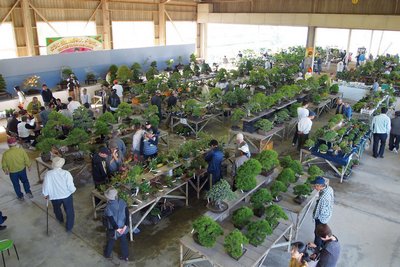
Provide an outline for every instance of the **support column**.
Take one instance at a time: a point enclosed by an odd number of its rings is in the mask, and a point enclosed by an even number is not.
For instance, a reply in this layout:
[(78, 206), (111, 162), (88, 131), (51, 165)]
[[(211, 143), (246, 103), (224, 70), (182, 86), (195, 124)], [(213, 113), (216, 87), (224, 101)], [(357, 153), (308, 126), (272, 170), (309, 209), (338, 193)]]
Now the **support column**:
[(207, 58), (207, 37), (208, 33), (207, 28), (208, 30), (208, 24), (204, 23), (200, 23), (198, 27), (199, 31), (199, 37), (198, 44), (199, 42), (198, 53), (198, 57), (205, 59)]
[(103, 45), (104, 49), (112, 49), (111, 44), (111, 33), (110, 18), (109, 5), (108, 0), (101, 0), (102, 2), (102, 9), (103, 29)]
[(367, 52), (368, 52), (368, 56), (370, 53), (372, 56), (372, 43), (374, 34), (374, 30), (372, 30), (371, 33), (370, 41), (369, 44)]
[[(316, 27), (314, 26), (309, 26), (308, 29), (306, 45), (306, 53), (304, 61), (304, 70), (302, 71), (306, 72), (311, 67), (313, 70), (313, 65), (315, 53), (315, 45)], [(307, 51), (310, 51), (311, 49), (312, 53), (313, 54), (308, 54)]]
[(165, 3), (160, 3), (158, 6), (158, 24), (159, 22), (158, 29), (158, 45), (166, 46), (166, 24), (165, 7)]
[(29, 6), (29, 4), (28, 0), (21, 0), (21, 6), (23, 19), (24, 31), (25, 38), (26, 52), (27, 56), (34, 56), (35, 54), (34, 41), (33, 35), (32, 18)]
[(348, 54), (350, 51), (351, 39), (352, 33), (352, 29), (349, 30), (348, 39), (346, 51)]

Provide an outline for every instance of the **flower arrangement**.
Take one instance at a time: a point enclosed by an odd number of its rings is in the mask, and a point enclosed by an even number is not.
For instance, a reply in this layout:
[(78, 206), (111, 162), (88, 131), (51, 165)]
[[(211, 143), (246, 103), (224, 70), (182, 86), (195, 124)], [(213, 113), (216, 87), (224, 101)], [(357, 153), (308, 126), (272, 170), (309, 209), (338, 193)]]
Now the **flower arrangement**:
[(41, 86), (40, 81), (40, 76), (34, 75), (29, 77), (28, 77), (24, 80), (23, 84), (24, 88), (32, 89), (35, 88), (39, 88)]

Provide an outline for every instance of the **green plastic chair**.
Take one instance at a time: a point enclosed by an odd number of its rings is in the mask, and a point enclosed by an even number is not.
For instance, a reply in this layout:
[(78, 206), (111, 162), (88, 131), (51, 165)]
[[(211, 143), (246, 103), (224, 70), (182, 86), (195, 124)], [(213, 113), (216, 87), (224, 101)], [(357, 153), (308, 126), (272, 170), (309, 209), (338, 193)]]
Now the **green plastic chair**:
[(4, 267), (6, 267), (5, 258), (4, 259), (4, 254), (3, 252), (7, 250), (9, 257), (10, 255), (9, 249), (13, 246), (18, 260), (19, 262), (19, 257), (16, 246), (15, 245), (13, 241), (9, 239), (4, 239), (6, 240), (0, 240), (0, 249), (2, 256), (3, 263)]

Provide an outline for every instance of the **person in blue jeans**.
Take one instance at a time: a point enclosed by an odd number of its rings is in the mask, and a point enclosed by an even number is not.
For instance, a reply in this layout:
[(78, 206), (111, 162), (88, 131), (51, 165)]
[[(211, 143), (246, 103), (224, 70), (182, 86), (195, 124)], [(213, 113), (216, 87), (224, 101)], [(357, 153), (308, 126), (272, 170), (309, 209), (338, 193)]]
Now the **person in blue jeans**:
[(221, 170), (221, 166), (224, 156), (223, 152), (219, 149), (218, 144), (219, 146), (218, 141), (213, 139), (209, 142), (210, 150), (205, 156), (205, 161), (208, 162), (208, 166), (207, 171), (209, 175), (212, 175), (212, 183), (213, 185), (219, 181), (222, 177)]
[(7, 216), (3, 216), (1, 210), (0, 213), (0, 230), (2, 230), (6, 229), (7, 226), (5, 225), (1, 225), (7, 220)]

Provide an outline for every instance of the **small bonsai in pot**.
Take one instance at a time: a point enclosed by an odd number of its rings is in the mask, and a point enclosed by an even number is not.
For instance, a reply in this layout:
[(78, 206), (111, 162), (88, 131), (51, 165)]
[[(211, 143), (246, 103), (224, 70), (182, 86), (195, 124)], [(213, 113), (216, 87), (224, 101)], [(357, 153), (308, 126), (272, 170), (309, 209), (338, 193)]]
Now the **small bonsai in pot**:
[(296, 196), (294, 199), (295, 202), (299, 204), (302, 204), (305, 200), (307, 197), (307, 196), (311, 194), (312, 190), (309, 184), (305, 183), (305, 184), (296, 185), (293, 189), (293, 191)]
[(211, 189), (207, 192), (206, 196), (209, 200), (209, 204), (206, 207), (215, 212), (221, 212), (227, 209), (228, 208), (228, 204), (222, 201), (225, 200), (232, 200), (235, 196), (235, 194), (233, 193), (229, 184), (227, 181), (222, 179), (217, 183), (211, 187)]
[(231, 117), (232, 125), (232, 129), (237, 129), (239, 128), (238, 125), (241, 119), (245, 117), (246, 116), (246, 112), (242, 109), (240, 108), (236, 108), (232, 113)]
[(323, 139), (328, 142), (332, 142), (337, 136), (339, 134), (335, 131), (333, 130), (329, 130), (331, 131), (328, 131), (324, 134)]
[(100, 115), (96, 121), (97, 123), (97, 121), (101, 121), (107, 124), (112, 124), (116, 123), (116, 122), (115, 118), (111, 112), (106, 112), (101, 115)]
[(334, 84), (332, 85), (331, 85), (329, 89), (330, 93), (334, 95), (338, 93), (339, 91), (339, 86), (338, 84)]
[(117, 78), (121, 83), (125, 83), (131, 79), (132, 77), (132, 72), (129, 68), (129, 67), (125, 65), (121, 65), (118, 69), (117, 74)]
[(275, 229), (279, 223), (278, 219), (283, 219), (287, 220), (288, 218), (286, 214), (283, 209), (279, 206), (275, 204), (272, 204), (266, 208), (266, 213), (265, 211), (266, 216), (265, 220), (266, 219), (269, 223), (273, 230), (274, 229)]
[(227, 103), (230, 107), (234, 107), (238, 102), (238, 100), (237, 95), (232, 91), (230, 91), (226, 93), (223, 97), (223, 102)]
[(249, 239), (249, 243), (255, 246), (257, 246), (263, 243), (267, 235), (271, 235), (273, 231), (269, 223), (265, 220), (259, 220), (254, 222), (250, 222), (247, 227), (247, 231), (246, 236)]
[(275, 120), (274, 118), (275, 125), (281, 125), (287, 120), (291, 117), (290, 116), (287, 111), (283, 110), (280, 111), (275, 114)]
[(261, 119), (255, 123), (255, 128), (256, 126), (259, 130), (259, 133), (264, 135), (268, 132), (273, 129), (273, 122), (267, 119)]
[(273, 171), (275, 167), (279, 165), (278, 154), (276, 151), (272, 150), (263, 150), (262, 152), (258, 154), (255, 158), (256, 159), (261, 163), (263, 175), (266, 176), (270, 175)]
[(315, 141), (311, 139), (307, 139), (304, 145), (306, 148), (310, 149), (315, 146)]
[(251, 196), (250, 201), (252, 203), (253, 207), (254, 214), (259, 217), (260, 217), (264, 214), (265, 210), (265, 204), (272, 201), (272, 196), (269, 190), (265, 188), (263, 188), (259, 190)]
[(243, 165), (239, 167), (235, 181), (235, 184), (238, 189), (245, 191), (249, 191), (256, 187), (257, 183), (256, 177), (261, 171), (261, 164), (255, 159), (248, 159)]
[(323, 154), (327, 153), (328, 149), (328, 146), (325, 144), (321, 144), (319, 147), (319, 151), (322, 155)]
[(292, 161), (292, 159), (290, 155), (288, 155), (284, 157), (279, 160), (281, 167), (286, 168), (288, 168), (290, 165)]
[(235, 227), (239, 229), (241, 229), (247, 225), (250, 221), (254, 214), (252, 210), (248, 207), (244, 206), (234, 211), (232, 215), (232, 221)]
[(123, 102), (119, 104), (117, 109), (115, 113), (116, 118), (120, 119), (121, 121), (123, 118), (124, 122), (129, 122), (130, 120), (129, 116), (132, 115), (132, 105), (125, 102)]
[(295, 182), (296, 180), (295, 172), (290, 168), (284, 168), (279, 175), (278, 174), (277, 180), (282, 182), (287, 186), (291, 185), (290, 184)]
[(289, 168), (293, 170), (294, 171), (296, 175), (302, 175), (303, 173), (303, 167), (299, 160), (292, 160), (290, 163)]
[(223, 234), (223, 231), (220, 225), (208, 216), (201, 216), (193, 222), (193, 228), (195, 233), (194, 236), (195, 241), (198, 241), (199, 244), (205, 247), (211, 248), (215, 245), (217, 237)]
[(270, 190), (273, 198), (274, 203), (275, 202), (279, 202), (282, 198), (280, 195), (281, 192), (285, 192), (287, 191), (287, 187), (283, 182), (276, 180), (271, 184)]
[(248, 239), (237, 229), (235, 229), (225, 237), (224, 242), (224, 247), (228, 254), (233, 258), (237, 260), (245, 253), (244, 245), (248, 243)]
[(311, 165), (308, 169), (308, 171), (307, 171), (310, 176), (320, 176), (324, 174), (324, 173), (319, 167), (315, 165)]

